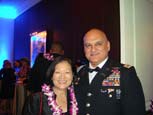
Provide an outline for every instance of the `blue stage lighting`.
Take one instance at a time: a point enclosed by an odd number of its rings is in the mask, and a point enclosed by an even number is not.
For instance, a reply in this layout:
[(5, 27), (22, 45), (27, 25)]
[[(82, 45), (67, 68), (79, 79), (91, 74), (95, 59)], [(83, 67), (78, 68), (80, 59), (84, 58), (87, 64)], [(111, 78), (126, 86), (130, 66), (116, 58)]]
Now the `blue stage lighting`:
[(14, 19), (17, 17), (17, 12), (15, 8), (11, 6), (0, 5), (0, 16), (1, 18)]
[(8, 51), (3, 51), (1, 54), (0, 61), (1, 59), (0, 64), (0, 69), (2, 69), (3, 65), (3, 61), (9, 58), (8, 57), (8, 56), (6, 52)]

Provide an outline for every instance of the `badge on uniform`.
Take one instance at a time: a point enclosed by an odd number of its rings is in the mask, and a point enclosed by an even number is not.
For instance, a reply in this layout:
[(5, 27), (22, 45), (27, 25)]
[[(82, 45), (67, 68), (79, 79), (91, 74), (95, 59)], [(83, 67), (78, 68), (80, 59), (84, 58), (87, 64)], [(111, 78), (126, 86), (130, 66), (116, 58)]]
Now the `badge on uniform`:
[(116, 89), (116, 99), (120, 99), (121, 97), (120, 98), (121, 94), (121, 90), (120, 89)]
[(104, 90), (103, 89), (99, 90), (102, 91), (100, 92), (104, 94), (104, 93), (108, 95), (109, 98), (112, 98), (114, 95), (116, 99), (120, 99), (121, 97), (121, 90), (120, 89), (108, 88)]
[(112, 69), (112, 73), (105, 79), (102, 81), (102, 86), (120, 86), (120, 72), (118, 67), (116, 67)]

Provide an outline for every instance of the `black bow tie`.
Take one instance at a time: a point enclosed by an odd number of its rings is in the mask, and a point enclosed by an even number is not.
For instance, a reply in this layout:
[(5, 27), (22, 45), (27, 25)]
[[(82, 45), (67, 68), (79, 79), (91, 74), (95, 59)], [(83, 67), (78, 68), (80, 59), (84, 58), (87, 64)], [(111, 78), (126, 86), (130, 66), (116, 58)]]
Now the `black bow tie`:
[(97, 72), (101, 69), (98, 67), (97, 67), (94, 69), (88, 68), (88, 72), (93, 73), (91, 72), (95, 72), (93, 71)]

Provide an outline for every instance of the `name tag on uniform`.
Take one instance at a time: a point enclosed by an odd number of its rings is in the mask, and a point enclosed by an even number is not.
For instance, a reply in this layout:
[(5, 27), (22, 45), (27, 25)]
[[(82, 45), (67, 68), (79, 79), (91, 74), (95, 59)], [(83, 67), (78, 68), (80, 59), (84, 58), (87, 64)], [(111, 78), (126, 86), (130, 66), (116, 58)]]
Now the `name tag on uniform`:
[(106, 95), (110, 98), (114, 98), (113, 97), (116, 99), (120, 99), (121, 97), (121, 90), (119, 89), (108, 88), (104, 90), (102, 89), (99, 91), (103, 94), (108, 94)]

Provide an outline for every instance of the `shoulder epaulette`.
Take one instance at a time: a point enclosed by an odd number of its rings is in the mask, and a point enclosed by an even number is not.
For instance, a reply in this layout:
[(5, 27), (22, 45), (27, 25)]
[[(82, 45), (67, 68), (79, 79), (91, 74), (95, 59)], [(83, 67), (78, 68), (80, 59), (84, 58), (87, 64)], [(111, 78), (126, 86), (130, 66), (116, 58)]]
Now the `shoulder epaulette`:
[(132, 66), (127, 64), (123, 64), (123, 67), (128, 68), (132, 67)]
[(81, 65), (81, 66), (77, 68), (77, 74), (83, 67), (84, 69), (85, 65)]

